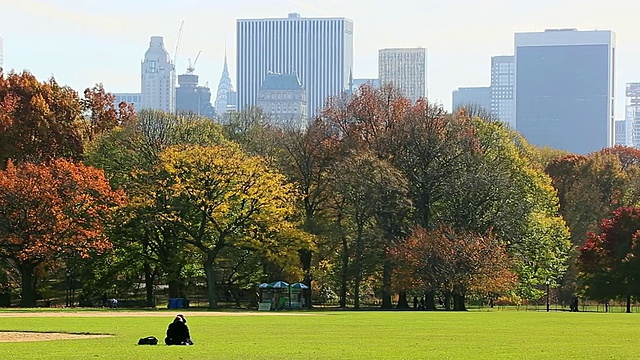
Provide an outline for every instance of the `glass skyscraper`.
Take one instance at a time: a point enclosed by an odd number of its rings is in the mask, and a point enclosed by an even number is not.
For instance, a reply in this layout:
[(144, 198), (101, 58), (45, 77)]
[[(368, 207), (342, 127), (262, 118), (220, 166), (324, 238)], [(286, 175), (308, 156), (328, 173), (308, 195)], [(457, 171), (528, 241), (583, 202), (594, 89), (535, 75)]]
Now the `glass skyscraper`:
[(614, 144), (614, 134), (615, 130), (613, 104), (614, 69), (615, 55), (615, 34), (611, 31), (578, 31), (574, 29), (560, 29), (534, 33), (515, 33), (515, 64), (516, 128), (530, 143), (540, 146), (548, 146), (580, 154), (586, 154)]
[(295, 12), (284, 18), (260, 19), (237, 19), (237, 85), (238, 97), (237, 101), (238, 111), (257, 104), (258, 91), (269, 73), (288, 74), (296, 74), (307, 92), (307, 112), (310, 117), (316, 115), (330, 96), (338, 96), (349, 87), (349, 81), (353, 63), (353, 22), (345, 18), (304, 18)]

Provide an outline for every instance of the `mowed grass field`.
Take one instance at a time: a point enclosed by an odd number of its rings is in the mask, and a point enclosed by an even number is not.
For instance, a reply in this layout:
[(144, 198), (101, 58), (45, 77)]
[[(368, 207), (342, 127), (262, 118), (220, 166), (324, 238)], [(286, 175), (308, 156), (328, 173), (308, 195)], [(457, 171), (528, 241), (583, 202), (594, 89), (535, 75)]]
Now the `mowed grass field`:
[[(568, 313), (559, 312), (473, 311), (463, 313), (445, 312), (414, 312), (352, 311), (334, 312), (318, 311), (302, 312), (297, 315), (267, 316), (255, 314), (240, 316), (234, 313), (218, 316), (207, 316), (203, 313), (184, 311), (195, 345), (190, 347), (166, 346), (162, 343), (167, 325), (176, 313), (175, 311), (155, 311), (148, 316), (117, 310), (119, 317), (104, 317), (97, 313), (79, 317), (70, 312), (65, 316), (10, 317), (9, 311), (0, 311), (0, 331), (28, 331), (114, 334), (109, 338), (8, 343), (0, 343), (0, 359), (287, 359), (640, 359), (640, 314)], [(154, 335), (162, 342), (157, 346), (136, 346), (138, 338)]]

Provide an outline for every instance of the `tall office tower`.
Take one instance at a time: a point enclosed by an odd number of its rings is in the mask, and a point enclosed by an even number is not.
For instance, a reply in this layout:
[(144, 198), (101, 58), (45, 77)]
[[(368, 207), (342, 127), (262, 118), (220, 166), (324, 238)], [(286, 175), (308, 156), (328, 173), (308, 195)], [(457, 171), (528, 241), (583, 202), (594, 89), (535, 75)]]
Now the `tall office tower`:
[(462, 87), (452, 92), (452, 111), (455, 111), (462, 107), (466, 107), (475, 108), (472, 110), (479, 110), (491, 114), (491, 87)]
[(578, 31), (574, 29), (560, 29), (534, 33), (515, 33), (516, 107), (516, 128), (530, 143), (540, 146), (547, 146), (580, 154), (586, 154), (614, 144), (614, 101), (613, 92), (615, 49), (615, 34), (611, 31)]
[(267, 75), (258, 93), (257, 105), (264, 110), (265, 113), (269, 115), (275, 125), (286, 126), (292, 126), (296, 129), (302, 129), (306, 128), (307, 122), (306, 108), (307, 104), (306, 97), (306, 92), (295, 74), (274, 74), (272, 73)]
[(199, 76), (192, 73), (193, 69), (189, 69), (186, 74), (182, 74), (178, 76), (178, 82), (179, 86), (176, 90), (176, 112), (183, 114), (193, 114), (203, 116), (211, 119), (215, 119), (215, 111), (210, 101), (211, 97), (210, 88), (205, 86), (199, 86)]
[(225, 113), (229, 110), (228, 106), (230, 105), (230, 98), (229, 93), (234, 92), (228, 70), (226, 53), (225, 51), (224, 65), (222, 75), (218, 86), (216, 99), (215, 102), (215, 107), (218, 114), (221, 115)]
[(142, 107), (142, 93), (112, 93), (116, 97), (114, 102), (116, 109), (122, 101), (124, 102), (133, 104), (135, 110), (140, 110)]
[(286, 18), (260, 19), (241, 19), (237, 21), (237, 66), (238, 110), (257, 104), (258, 91), (269, 72), (285, 74), (296, 74), (307, 92), (307, 114), (312, 117), (320, 111), (329, 97), (340, 96), (343, 91), (348, 90), (351, 71), (353, 66), (353, 22), (345, 18), (304, 18), (293, 12)]
[(161, 110), (171, 113), (175, 113), (175, 106), (176, 102), (175, 95), (175, 68), (168, 53), (165, 49), (162, 36), (152, 36), (150, 42), (150, 46), (146, 53), (143, 61), (141, 65), (141, 77), (142, 109), (152, 109)]
[(633, 128), (632, 123), (626, 120), (615, 120), (615, 144), (613, 145), (618, 145), (632, 147), (633, 145)]
[(402, 92), (402, 94), (413, 102), (422, 97), (426, 97), (427, 74), (426, 69), (427, 62), (426, 49), (422, 48), (392, 48), (379, 50), (379, 60), (378, 65), (379, 69), (378, 76), (381, 85), (391, 84)]
[(631, 131), (631, 144), (637, 148), (640, 148), (640, 83), (627, 83), (625, 92), (626, 96), (625, 120)]
[(516, 125), (515, 118), (515, 60), (514, 56), (495, 56), (491, 58), (491, 105), (490, 109), (492, 117), (500, 120), (515, 129)]

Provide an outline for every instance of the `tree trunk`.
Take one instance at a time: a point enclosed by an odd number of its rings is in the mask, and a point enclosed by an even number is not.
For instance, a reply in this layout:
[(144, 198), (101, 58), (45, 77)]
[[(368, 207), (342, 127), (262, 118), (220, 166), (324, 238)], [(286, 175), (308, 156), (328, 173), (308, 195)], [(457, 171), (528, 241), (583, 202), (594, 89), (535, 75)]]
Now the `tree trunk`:
[(465, 295), (463, 294), (455, 294), (453, 295), (454, 301), (454, 311), (467, 311), (465, 304)]
[(34, 272), (36, 267), (32, 265), (24, 265), (19, 267), (19, 269), (22, 281), (21, 282), (21, 294), (20, 307), (36, 307), (36, 291), (35, 276)]
[(204, 263), (204, 268), (206, 276), (207, 284), (207, 296), (209, 303), (209, 308), (212, 309), (218, 308), (217, 307), (216, 288), (215, 285), (216, 280), (214, 266), (214, 262), (215, 258), (212, 253), (207, 253), (207, 258)]
[(179, 280), (175, 279), (170, 279), (168, 280), (169, 298), (179, 298), (180, 296), (180, 284)]
[(631, 295), (627, 295), (626, 300), (626, 313), (631, 313)]
[(361, 275), (359, 274), (355, 276), (354, 285), (354, 307), (356, 310), (360, 309), (360, 291)]
[(342, 231), (342, 226), (341, 219), (342, 221), (342, 216), (339, 212), (337, 220), (337, 224), (339, 229), (342, 247), (341, 262), (341, 275), (340, 292), (339, 296), (340, 308), (346, 308), (347, 287), (348, 283), (349, 262), (348, 245), (347, 240)]
[[(392, 266), (391, 262), (388, 258), (388, 254), (385, 254), (385, 259), (383, 265), (383, 276), (382, 281), (383, 279), (382, 294), (382, 304), (381, 309), (392, 309), (391, 292), (391, 286)], [(405, 303), (406, 301), (406, 292), (405, 294)]]
[(303, 283), (309, 287), (306, 292), (306, 296), (308, 296), (308, 300), (305, 304), (307, 308), (312, 309), (311, 299), (312, 291), (311, 281), (312, 283), (311, 267), (311, 263), (313, 254), (312, 250), (303, 249), (299, 251), (300, 258), (303, 271), (304, 275)]
[(435, 299), (435, 292), (433, 291), (428, 291), (425, 295), (426, 299), (425, 308), (427, 310), (433, 311), (436, 310)]
[(398, 303), (396, 307), (398, 309), (410, 309), (410, 306), (407, 299), (407, 294), (405, 290), (399, 292), (399, 294)]
[(155, 277), (148, 262), (144, 263), (145, 280), (146, 302), (146, 307), (151, 307), (155, 306), (154, 295), (154, 279)]
[(452, 307), (451, 308), (452, 299), (453, 295), (450, 293), (446, 293), (445, 296), (444, 303), (444, 307), (446, 311), (450, 311)]

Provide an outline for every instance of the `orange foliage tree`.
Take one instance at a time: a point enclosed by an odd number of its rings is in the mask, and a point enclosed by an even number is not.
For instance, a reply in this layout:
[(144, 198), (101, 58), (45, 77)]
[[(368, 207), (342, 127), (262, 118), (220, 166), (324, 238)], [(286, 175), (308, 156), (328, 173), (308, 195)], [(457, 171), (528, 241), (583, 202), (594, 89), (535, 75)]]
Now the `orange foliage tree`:
[[(402, 288), (422, 289), (429, 293), (438, 292), (444, 296), (446, 309), (450, 309), (450, 300), (453, 299), (453, 310), (465, 310), (465, 296), (470, 293), (481, 294), (492, 294), (504, 292), (515, 287), (517, 283), (516, 275), (510, 270), (511, 264), (505, 248), (492, 234), (482, 235), (467, 231), (460, 231), (446, 226), (442, 226), (432, 231), (417, 227), (404, 243), (398, 245), (392, 251), (399, 266), (396, 275), (396, 284)], [(427, 308), (434, 309), (435, 305), (427, 303)]]
[(21, 276), (21, 306), (35, 306), (37, 280), (34, 276), (39, 265), (78, 256), (87, 257), (111, 248), (111, 244), (105, 234), (105, 225), (110, 219), (115, 208), (124, 203), (125, 199), (123, 192), (112, 190), (102, 171), (97, 169), (61, 159), (57, 159), (41, 164), (23, 163), (15, 166), (10, 159), (5, 170), (0, 171), (0, 258), (18, 271)]

